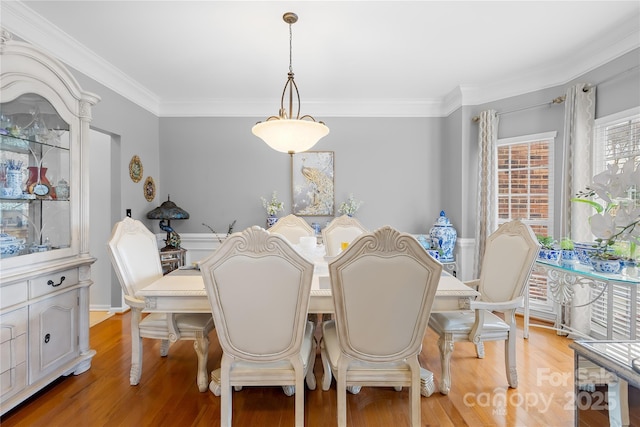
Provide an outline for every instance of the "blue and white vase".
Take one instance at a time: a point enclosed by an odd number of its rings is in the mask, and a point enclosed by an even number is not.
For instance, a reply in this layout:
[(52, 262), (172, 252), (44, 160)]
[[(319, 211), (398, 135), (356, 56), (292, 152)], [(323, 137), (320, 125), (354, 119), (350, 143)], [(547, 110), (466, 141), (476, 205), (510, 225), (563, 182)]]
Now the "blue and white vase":
[(277, 222), (279, 218), (277, 216), (273, 215), (269, 215), (266, 222), (267, 228), (269, 228), (273, 226)]
[(445, 215), (445, 211), (441, 211), (440, 215), (430, 230), (431, 245), (432, 249), (435, 249), (439, 251), (441, 262), (453, 262), (454, 260), (453, 252), (455, 247), (455, 243), (457, 238), (457, 233), (455, 229), (451, 224), (449, 220)]

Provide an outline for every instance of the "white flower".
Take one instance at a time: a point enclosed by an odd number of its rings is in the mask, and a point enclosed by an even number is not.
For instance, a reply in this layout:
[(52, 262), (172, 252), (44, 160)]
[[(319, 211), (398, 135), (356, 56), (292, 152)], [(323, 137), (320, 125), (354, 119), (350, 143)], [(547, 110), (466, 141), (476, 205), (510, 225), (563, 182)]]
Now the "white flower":
[(608, 212), (603, 214), (596, 214), (589, 218), (592, 233), (599, 239), (608, 240), (612, 238), (616, 233), (616, 226), (613, 218)]
[[(580, 192), (572, 201), (588, 203), (596, 209), (597, 213), (589, 219), (591, 230), (595, 237), (599, 251), (603, 253), (611, 246), (619, 240), (627, 241), (635, 245), (640, 243), (640, 201), (637, 193), (640, 189), (640, 167), (635, 164), (634, 160), (630, 159), (620, 168), (617, 164), (608, 165), (606, 170), (593, 177), (593, 182), (584, 192)], [(598, 197), (602, 202), (591, 200), (594, 196)]]
[(361, 201), (355, 201), (352, 192), (347, 201), (341, 203), (338, 212), (344, 214), (351, 216), (355, 214), (363, 202)]
[(263, 206), (266, 210), (269, 216), (275, 216), (278, 212), (283, 211), (284, 207), (283, 203), (277, 199), (277, 192), (273, 190), (271, 200), (267, 201), (264, 197), (261, 197), (262, 202)]

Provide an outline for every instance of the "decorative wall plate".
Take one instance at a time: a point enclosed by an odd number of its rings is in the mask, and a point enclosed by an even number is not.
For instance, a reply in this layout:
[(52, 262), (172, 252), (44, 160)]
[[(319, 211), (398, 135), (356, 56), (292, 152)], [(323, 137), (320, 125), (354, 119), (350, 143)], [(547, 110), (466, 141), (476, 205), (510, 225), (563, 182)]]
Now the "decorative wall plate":
[(144, 183), (143, 189), (145, 198), (148, 202), (151, 202), (155, 198), (156, 190), (155, 184), (153, 179), (150, 175), (149, 177), (147, 177)]
[(131, 160), (129, 166), (129, 171), (130, 177), (132, 181), (137, 183), (142, 179), (143, 173), (143, 166), (140, 159), (138, 155), (134, 155)]

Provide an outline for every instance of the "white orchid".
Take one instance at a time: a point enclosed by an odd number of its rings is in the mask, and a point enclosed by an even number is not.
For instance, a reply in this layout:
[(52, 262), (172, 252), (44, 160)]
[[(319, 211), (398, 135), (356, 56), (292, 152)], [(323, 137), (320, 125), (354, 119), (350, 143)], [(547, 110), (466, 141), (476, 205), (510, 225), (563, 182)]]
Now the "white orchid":
[[(636, 165), (631, 158), (621, 168), (616, 164), (609, 165), (605, 171), (593, 177), (593, 182), (586, 190), (579, 193), (572, 201), (588, 203), (598, 212), (589, 218), (589, 223), (596, 240), (598, 250), (602, 255), (618, 240), (630, 242), (631, 257), (636, 246), (640, 244), (640, 204), (637, 193), (640, 189), (640, 166)], [(597, 196), (603, 203), (591, 199)]]

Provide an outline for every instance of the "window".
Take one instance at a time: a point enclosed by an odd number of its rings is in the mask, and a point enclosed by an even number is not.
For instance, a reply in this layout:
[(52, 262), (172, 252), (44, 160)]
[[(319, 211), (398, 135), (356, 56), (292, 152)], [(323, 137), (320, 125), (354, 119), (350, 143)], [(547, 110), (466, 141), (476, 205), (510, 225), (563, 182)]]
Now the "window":
[[(529, 225), (536, 234), (553, 235), (553, 185), (549, 185), (553, 180), (553, 148), (556, 132), (545, 133), (498, 140), (497, 145), (498, 214), (498, 225), (517, 219)], [(531, 310), (548, 312), (553, 312), (553, 303), (547, 296), (547, 280), (545, 276), (533, 273), (529, 282), (529, 298)]]
[[(640, 107), (596, 120), (594, 140), (594, 172), (598, 173), (604, 170), (607, 165), (616, 163), (622, 165), (630, 161), (640, 165)], [(614, 339), (638, 339), (640, 335), (640, 314), (637, 309), (640, 304), (640, 293), (636, 287), (622, 286), (613, 286), (607, 293), (601, 296), (592, 304), (591, 313), (591, 323), (592, 335), (597, 338)], [(640, 204), (640, 191), (637, 191), (629, 196), (635, 198), (637, 204)]]
[(553, 235), (553, 186), (548, 184), (553, 180), (553, 143), (557, 132), (497, 140), (498, 215), (498, 225), (515, 219), (519, 219), (530, 226), (536, 234), (544, 234)]

